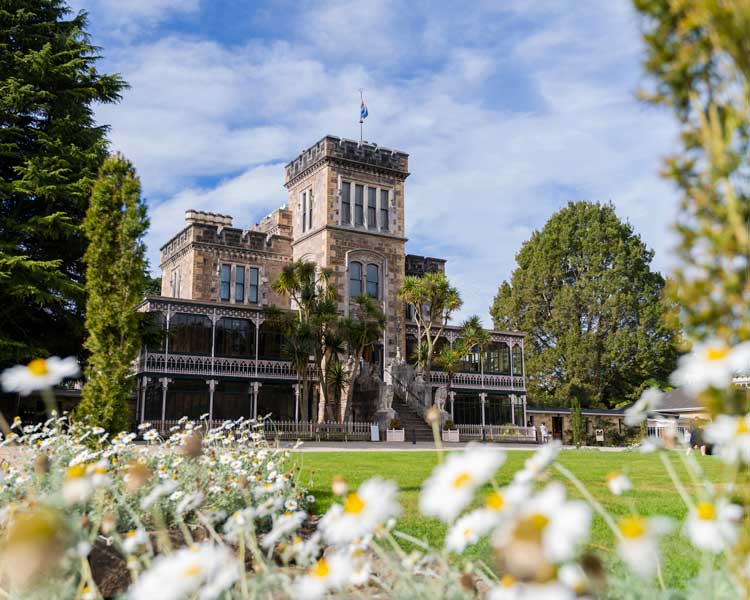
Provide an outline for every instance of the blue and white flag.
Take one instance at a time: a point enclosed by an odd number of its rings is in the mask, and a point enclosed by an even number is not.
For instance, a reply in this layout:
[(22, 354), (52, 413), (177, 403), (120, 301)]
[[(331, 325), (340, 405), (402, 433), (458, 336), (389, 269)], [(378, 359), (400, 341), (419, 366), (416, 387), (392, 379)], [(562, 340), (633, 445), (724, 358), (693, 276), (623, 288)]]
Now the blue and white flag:
[(363, 96), (361, 94), (361, 100), (360, 117), (360, 121), (363, 121), (368, 115), (368, 111), (366, 103)]

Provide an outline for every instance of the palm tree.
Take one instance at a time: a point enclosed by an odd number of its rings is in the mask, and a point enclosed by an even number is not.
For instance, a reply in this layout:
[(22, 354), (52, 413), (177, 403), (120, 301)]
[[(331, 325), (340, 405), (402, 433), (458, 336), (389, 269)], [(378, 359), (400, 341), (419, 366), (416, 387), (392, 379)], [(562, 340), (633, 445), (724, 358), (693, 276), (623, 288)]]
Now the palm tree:
[(448, 379), (448, 384), (447, 389), (449, 397), (452, 390), (452, 385), (455, 374), (460, 371), (465, 357), (468, 352), (466, 344), (463, 340), (458, 340), (452, 345), (444, 345), (436, 357), (436, 362), (444, 371), (447, 375)]
[(462, 301), (456, 288), (451, 286), (446, 276), (442, 273), (427, 273), (423, 277), (409, 276), (405, 277), (399, 294), (400, 298), (412, 306), (417, 327), (419, 345), (425, 344), (424, 364), (425, 380), (429, 383), (429, 377), (437, 342), (441, 337), (453, 313), (461, 307)]
[(484, 356), (491, 343), (491, 336), (489, 332), (483, 328), (481, 318), (477, 315), (472, 315), (464, 321), (461, 327), (461, 335), (468, 351), (477, 351), (479, 358), (482, 388), (484, 388)]
[(355, 383), (361, 371), (361, 360), (366, 348), (373, 345), (381, 338), (386, 322), (386, 318), (383, 312), (375, 300), (368, 296), (360, 295), (355, 300), (354, 317), (341, 320), (342, 336), (345, 342), (351, 366), (345, 391), (340, 408), (339, 418), (342, 422), (350, 419), (352, 406)]

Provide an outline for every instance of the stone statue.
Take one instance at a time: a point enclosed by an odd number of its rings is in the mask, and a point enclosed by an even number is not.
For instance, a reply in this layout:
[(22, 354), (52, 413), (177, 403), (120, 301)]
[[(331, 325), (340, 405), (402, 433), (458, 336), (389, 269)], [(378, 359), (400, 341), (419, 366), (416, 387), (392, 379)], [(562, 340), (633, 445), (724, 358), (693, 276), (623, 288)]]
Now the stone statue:
[(444, 386), (440, 386), (435, 393), (434, 402), (437, 407), (441, 412), (441, 413), (445, 411), (445, 407), (448, 395), (447, 388)]
[(392, 385), (384, 385), (381, 389), (379, 407), (379, 411), (389, 411), (392, 409), (392, 405), (394, 397), (394, 390)]

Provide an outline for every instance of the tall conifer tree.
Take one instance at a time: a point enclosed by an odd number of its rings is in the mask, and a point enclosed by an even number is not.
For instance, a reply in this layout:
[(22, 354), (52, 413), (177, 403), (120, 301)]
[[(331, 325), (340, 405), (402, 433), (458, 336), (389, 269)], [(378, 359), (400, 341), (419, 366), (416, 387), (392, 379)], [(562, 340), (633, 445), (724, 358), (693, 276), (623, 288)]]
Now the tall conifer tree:
[(135, 307), (142, 298), (146, 287), (144, 235), (148, 227), (146, 207), (140, 197), (140, 183), (130, 162), (118, 154), (105, 161), (95, 184), (83, 226), (89, 243), (84, 257), (87, 268), (86, 347), (91, 352), (87, 372), (88, 378), (83, 390), (83, 400), (77, 410), (77, 416), (114, 432), (125, 429), (128, 424), (127, 400), (133, 389), (132, 363), (140, 348), (139, 313), (135, 312)]
[(47, 354), (74, 355), (80, 352), (83, 337), (84, 271), (82, 260), (86, 242), (81, 227), (96, 174), (107, 154), (106, 127), (94, 124), (93, 105), (118, 101), (125, 84), (120, 77), (97, 72), (98, 49), (92, 45), (85, 30), (87, 23), (85, 12), (74, 16), (62, 0), (5, 0), (0, 3), (0, 367)]

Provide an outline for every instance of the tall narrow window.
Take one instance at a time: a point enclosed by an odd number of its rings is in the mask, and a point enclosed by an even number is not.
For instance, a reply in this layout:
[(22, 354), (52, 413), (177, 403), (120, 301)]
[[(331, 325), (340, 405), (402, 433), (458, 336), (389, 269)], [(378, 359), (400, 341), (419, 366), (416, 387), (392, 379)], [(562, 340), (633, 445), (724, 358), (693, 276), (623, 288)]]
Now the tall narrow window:
[(227, 264), (221, 264), (220, 281), (220, 300), (225, 301), (230, 300), (231, 271), (231, 265)]
[(355, 215), (354, 226), (362, 226), (364, 223), (364, 186), (357, 184), (355, 187)]
[(302, 224), (302, 232), (306, 232), (306, 220), (307, 208), (306, 197), (307, 193), (303, 192), (301, 196), (302, 208), (301, 206)]
[(379, 267), (375, 264), (367, 264), (366, 281), (367, 295), (376, 299), (379, 297)]
[(522, 351), (520, 345), (514, 345), (512, 351), (512, 374), (515, 376), (521, 376), (523, 373), (523, 358)]
[(341, 225), (349, 225), (351, 222), (351, 184), (348, 182), (342, 182), (341, 187)]
[(313, 199), (312, 192), (311, 189), (308, 193), (308, 230), (312, 230), (313, 224)]
[(245, 283), (245, 268), (242, 266), (236, 266), (235, 271), (235, 301), (240, 303), (244, 302)]
[(256, 267), (249, 267), (248, 270), (248, 302), (257, 304), (259, 300), (259, 269)]
[(377, 197), (377, 189), (369, 187), (367, 188), (368, 195), (368, 204), (367, 221), (368, 229), (377, 229), (377, 209), (376, 205)]
[(389, 192), (386, 190), (380, 190), (380, 226), (381, 230), (385, 231), (389, 231), (389, 208), (388, 204), (389, 196)]
[(349, 268), (350, 273), (349, 280), (349, 293), (351, 300), (362, 294), (362, 264), (358, 262), (351, 262)]

